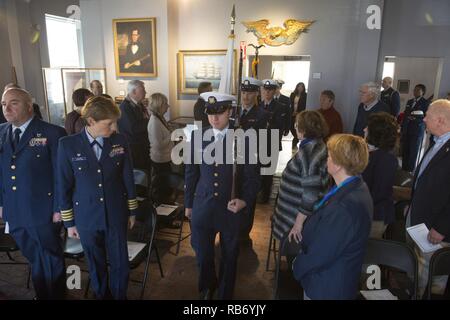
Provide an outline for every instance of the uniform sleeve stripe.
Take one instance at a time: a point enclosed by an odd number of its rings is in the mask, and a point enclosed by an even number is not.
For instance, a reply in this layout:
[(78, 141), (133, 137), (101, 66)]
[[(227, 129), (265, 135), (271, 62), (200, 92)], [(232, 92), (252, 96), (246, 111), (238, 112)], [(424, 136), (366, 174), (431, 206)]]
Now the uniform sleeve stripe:
[(66, 210), (61, 210), (61, 214), (66, 214), (73, 213), (73, 209), (70, 209)]

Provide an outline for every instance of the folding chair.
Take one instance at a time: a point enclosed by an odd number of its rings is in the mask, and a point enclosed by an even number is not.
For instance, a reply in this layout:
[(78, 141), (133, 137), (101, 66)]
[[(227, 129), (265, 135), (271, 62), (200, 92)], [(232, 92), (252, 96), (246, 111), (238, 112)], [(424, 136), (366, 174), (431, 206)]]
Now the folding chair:
[[(303, 294), (303, 290), (300, 285), (295, 279), (293, 275), (291, 262), (289, 258), (293, 258), (297, 256), (301, 249), (301, 244), (294, 241), (290, 242), (287, 236), (280, 241), (280, 247), (278, 251), (275, 273), (273, 299), (280, 299), (280, 288), (283, 289), (283, 294), (282, 299), (300, 299)], [(286, 257), (288, 267), (287, 270), (281, 270), (282, 257)]]
[[(149, 176), (149, 172), (139, 169), (134, 169), (134, 176), (137, 198), (139, 205), (138, 212), (136, 217), (136, 221), (145, 224), (146, 220), (148, 217), (148, 210), (151, 210), (154, 206), (154, 202), (151, 197), (150, 181)], [(155, 243), (153, 241), (152, 244), (156, 257), (162, 279), (164, 275), (158, 249)], [(139, 237), (142, 239), (144, 236), (145, 229), (141, 228), (140, 231), (141, 233)]]
[[(151, 195), (156, 207), (160, 205), (173, 205), (177, 207), (170, 215), (166, 216), (158, 214), (158, 222), (157, 229), (158, 233), (165, 235), (176, 237), (176, 250), (175, 255), (179, 255), (180, 246), (182, 241), (190, 236), (190, 233), (183, 237), (183, 227), (185, 218), (184, 213), (184, 205), (179, 202), (181, 197), (184, 193), (184, 180), (183, 176), (173, 173), (160, 173), (154, 175), (152, 182)], [(158, 190), (158, 186), (164, 186), (169, 191), (163, 194)], [(174, 229), (177, 231), (168, 231), (168, 229)]]
[(369, 239), (363, 265), (374, 265), (390, 267), (405, 272), (407, 276), (407, 280), (405, 286), (406, 288), (398, 290), (393, 288), (389, 288), (393, 294), (398, 296), (399, 299), (407, 298), (413, 300), (417, 300), (418, 284), (418, 263), (417, 258), (412, 248), (404, 243), (386, 240), (376, 239)]
[(442, 248), (436, 251), (432, 256), (430, 260), (429, 267), (428, 280), (428, 284), (424, 295), (428, 300), (435, 299), (450, 299), (450, 280), (448, 280), (445, 292), (443, 296), (436, 295), (432, 294), (431, 289), (432, 280), (434, 276), (439, 276), (450, 275), (450, 247), (445, 247), (447, 248)]
[[(144, 273), (142, 281), (130, 279), (133, 282), (137, 282), (141, 284), (140, 299), (143, 298), (145, 291), (152, 249), (156, 249), (153, 242), (156, 230), (156, 221), (157, 219), (156, 210), (150, 202), (147, 202), (148, 205), (144, 207), (142, 203), (140, 203), (140, 213), (139, 217), (141, 220), (141, 228), (145, 231), (137, 233), (140, 235), (137, 238), (129, 237), (127, 242), (129, 255), (129, 266), (131, 270), (138, 268), (145, 261)], [(87, 296), (90, 285), (90, 277), (86, 288), (85, 297)], [(157, 255), (161, 274), (162, 274), (161, 264), (158, 256)]]
[[(129, 257), (130, 267), (131, 270), (135, 269), (140, 266), (142, 262), (145, 262), (144, 273), (143, 278), (141, 282), (141, 286), (140, 299), (142, 299), (144, 295), (147, 280), (148, 276), (148, 272), (150, 260), (152, 249), (156, 249), (153, 242), (155, 237), (156, 230), (157, 216), (155, 207), (148, 201), (146, 208), (145, 206), (143, 210), (145, 213), (140, 217), (143, 218), (143, 223), (141, 227), (145, 231), (140, 233), (140, 237), (137, 242), (133, 241), (128, 241), (129, 255), (131, 251), (130, 248), (137, 245), (137, 246), (141, 245), (137, 251), (134, 255)], [(162, 270), (160, 267), (160, 271), (163, 278)], [(159, 264), (161, 268), (161, 265), (158, 257)]]
[(271, 222), (271, 227), (270, 236), (269, 240), (267, 257), (266, 262), (266, 271), (269, 271), (270, 257), (272, 252), (273, 252), (274, 262), (276, 266), (277, 261), (276, 257), (277, 249), (276, 250), (277, 239), (274, 238), (273, 231), (273, 222), (275, 211), (276, 205), (277, 207), (278, 193), (275, 199), (274, 209), (273, 213), (270, 218)]
[(20, 250), (12, 236), (8, 234), (5, 234), (5, 228), (3, 225), (0, 229), (0, 252), (5, 252), (8, 257), (9, 261), (7, 262), (0, 262), (0, 264), (5, 265), (27, 265), (28, 267), (28, 272), (26, 286), (28, 290), (30, 287), (31, 273), (31, 269), (30, 265), (26, 262), (17, 262), (11, 255), (11, 253), (15, 252)]

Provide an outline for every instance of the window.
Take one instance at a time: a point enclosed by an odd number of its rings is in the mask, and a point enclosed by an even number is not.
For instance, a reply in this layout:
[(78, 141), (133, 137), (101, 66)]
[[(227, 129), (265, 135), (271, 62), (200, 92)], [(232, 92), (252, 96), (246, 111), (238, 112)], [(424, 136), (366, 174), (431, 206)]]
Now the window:
[(393, 79), (394, 79), (395, 63), (396, 62), (391, 62), (388, 61), (384, 62), (383, 72), (382, 79), (383, 79), (386, 77), (390, 77)]
[(81, 36), (81, 24), (79, 20), (62, 17), (46, 14), (45, 16), (46, 22), (47, 36), (50, 66), (51, 68), (66, 67), (84, 67), (83, 54)]
[(296, 83), (303, 82), (305, 85), (306, 91), (308, 91), (308, 87), (310, 71), (310, 61), (298, 60), (293, 61), (272, 61), (272, 69), (273, 79), (282, 79), (285, 83), (282, 88), (281, 92), (284, 94), (289, 96), (290, 93), (295, 90)]

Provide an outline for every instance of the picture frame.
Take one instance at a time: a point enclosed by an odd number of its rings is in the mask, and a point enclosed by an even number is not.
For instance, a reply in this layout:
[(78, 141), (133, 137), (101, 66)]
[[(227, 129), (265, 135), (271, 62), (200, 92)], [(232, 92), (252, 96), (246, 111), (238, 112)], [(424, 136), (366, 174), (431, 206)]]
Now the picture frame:
[[(194, 95), (198, 94), (197, 90), (199, 83), (206, 81), (211, 82), (214, 92), (218, 90), (222, 73), (222, 69), (225, 65), (225, 58), (227, 50), (180, 50), (177, 55), (178, 77), (178, 94)], [(236, 95), (237, 54), (237, 50), (234, 50), (233, 61), (233, 71), (232, 80), (233, 86), (232, 93)]]
[(121, 77), (146, 78), (157, 77), (157, 59), (156, 36), (156, 17), (150, 18), (120, 19), (113, 19), (114, 54), (115, 58), (116, 76)]
[(408, 94), (410, 90), (410, 80), (404, 79), (399, 79), (397, 83), (397, 89), (400, 94)]

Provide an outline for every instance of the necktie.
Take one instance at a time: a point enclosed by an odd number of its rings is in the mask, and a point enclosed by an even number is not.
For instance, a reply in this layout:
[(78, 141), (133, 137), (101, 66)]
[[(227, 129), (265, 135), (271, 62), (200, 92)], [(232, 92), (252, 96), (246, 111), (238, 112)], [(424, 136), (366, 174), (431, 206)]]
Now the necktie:
[(247, 109), (244, 109), (242, 113), (241, 117), (245, 117), (247, 113)]
[(20, 136), (21, 132), (22, 132), (20, 128), (16, 128), (14, 131), (13, 148), (15, 152), (16, 150), (20, 140)]
[[(95, 154), (97, 158), (97, 160), (99, 160), (101, 156), (102, 147), (100, 143), (96, 140), (95, 140), (90, 143), (90, 144), (93, 149)], [(97, 148), (94, 147), (98, 146), (97, 147)]]
[(224, 136), (222, 133), (218, 133), (216, 136), (216, 141), (222, 141)]
[(265, 110), (268, 110), (269, 106), (268, 104), (265, 104)]

